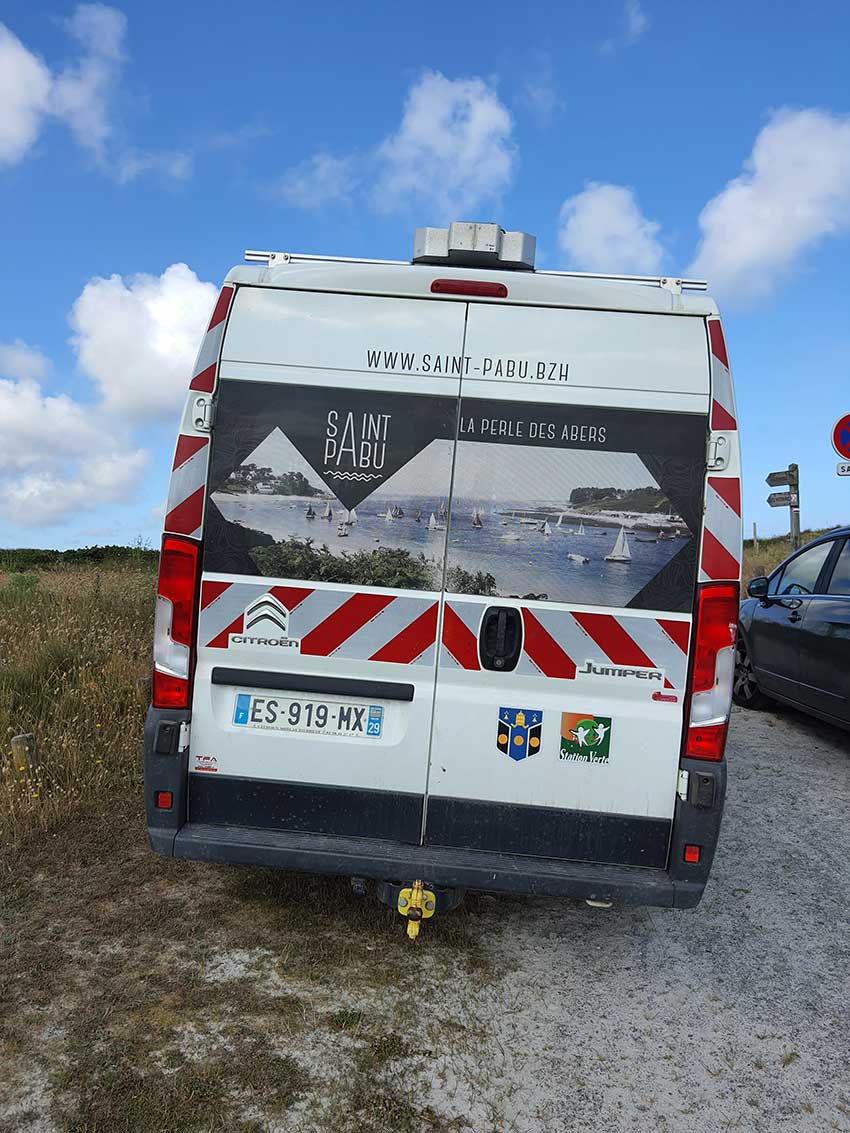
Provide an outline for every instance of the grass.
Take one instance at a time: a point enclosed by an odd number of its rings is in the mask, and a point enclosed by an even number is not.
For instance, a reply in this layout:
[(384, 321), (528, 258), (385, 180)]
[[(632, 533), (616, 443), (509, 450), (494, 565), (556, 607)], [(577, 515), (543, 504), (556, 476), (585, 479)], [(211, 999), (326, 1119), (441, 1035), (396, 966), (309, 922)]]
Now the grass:
[[(0, 775), (0, 845), (7, 845), (34, 826), (40, 828), (70, 810), (80, 799), (104, 798), (135, 787), (140, 781), (140, 737), (146, 708), (154, 587), (153, 570), (125, 567), (121, 570), (73, 569), (0, 575)], [(22, 733), (35, 736), (35, 758), (24, 763), (14, 759), (10, 739)]]

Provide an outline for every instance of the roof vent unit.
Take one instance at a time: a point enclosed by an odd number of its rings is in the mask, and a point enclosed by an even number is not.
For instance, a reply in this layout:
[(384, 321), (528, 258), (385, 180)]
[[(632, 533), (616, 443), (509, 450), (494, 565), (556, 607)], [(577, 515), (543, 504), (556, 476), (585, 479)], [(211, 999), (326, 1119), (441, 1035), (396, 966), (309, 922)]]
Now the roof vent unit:
[(415, 229), (413, 263), (533, 271), (537, 238), (524, 232), (506, 232), (495, 223), (454, 222), (446, 229), (426, 227)]

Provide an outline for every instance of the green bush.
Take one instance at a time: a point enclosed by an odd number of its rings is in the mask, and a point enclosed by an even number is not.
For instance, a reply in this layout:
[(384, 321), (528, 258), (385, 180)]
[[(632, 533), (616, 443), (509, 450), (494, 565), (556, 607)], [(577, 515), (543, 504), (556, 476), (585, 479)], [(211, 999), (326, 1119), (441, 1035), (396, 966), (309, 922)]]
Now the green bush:
[(413, 589), (433, 589), (436, 584), (436, 568), (422, 555), (414, 556), (404, 549), (384, 548), (334, 555), (325, 544), (317, 548), (312, 541), (291, 538), (269, 546), (251, 548), (249, 553), (263, 575), (356, 585)]

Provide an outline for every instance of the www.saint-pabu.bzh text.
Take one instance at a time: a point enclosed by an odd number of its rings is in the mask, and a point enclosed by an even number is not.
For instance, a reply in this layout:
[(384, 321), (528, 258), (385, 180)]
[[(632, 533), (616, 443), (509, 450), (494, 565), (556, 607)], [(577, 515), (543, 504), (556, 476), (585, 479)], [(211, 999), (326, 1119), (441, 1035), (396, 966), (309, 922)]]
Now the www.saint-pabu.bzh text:
[(467, 376), (474, 375), (486, 378), (533, 381), (567, 382), (569, 363), (563, 362), (495, 357), (476, 358), (466, 355), (438, 354), (367, 349), (367, 368), (379, 371)]

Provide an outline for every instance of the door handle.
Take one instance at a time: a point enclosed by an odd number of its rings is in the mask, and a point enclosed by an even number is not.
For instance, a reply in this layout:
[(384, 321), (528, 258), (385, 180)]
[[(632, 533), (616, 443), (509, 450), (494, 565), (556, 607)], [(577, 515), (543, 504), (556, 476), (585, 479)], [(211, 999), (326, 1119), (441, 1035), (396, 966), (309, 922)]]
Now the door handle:
[(479, 656), (482, 667), (491, 671), (506, 672), (512, 671), (518, 662), (521, 651), (522, 637), (522, 621), (519, 611), (511, 607), (489, 607), (483, 615), (479, 636)]
[(794, 623), (798, 622), (802, 620), (802, 616), (799, 612), (795, 610), (788, 615), (788, 621)]

